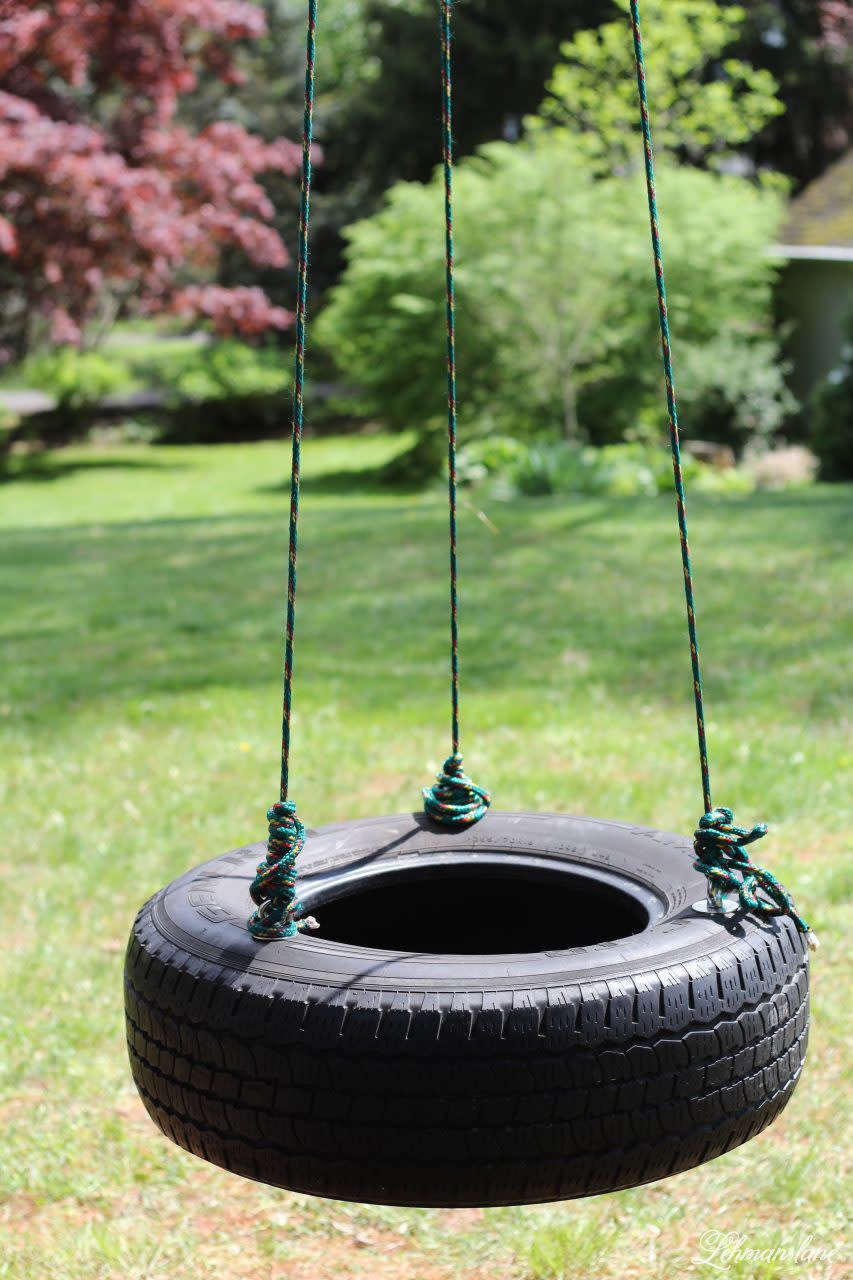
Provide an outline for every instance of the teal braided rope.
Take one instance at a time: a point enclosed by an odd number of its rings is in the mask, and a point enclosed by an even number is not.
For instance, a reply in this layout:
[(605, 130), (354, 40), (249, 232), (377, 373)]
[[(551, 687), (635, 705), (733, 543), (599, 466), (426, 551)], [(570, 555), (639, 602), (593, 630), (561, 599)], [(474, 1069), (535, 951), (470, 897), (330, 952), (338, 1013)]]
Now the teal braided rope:
[(249, 931), (256, 940), (270, 941), (294, 936), (299, 930), (316, 928), (317, 924), (313, 917), (295, 919), (303, 905), (294, 897), (297, 875), (296, 862), (305, 842), (305, 830), (295, 811), (296, 807), (293, 801), (278, 801), (268, 810), (269, 834), (266, 858), (257, 866), (255, 878), (250, 887), (250, 896), (258, 907), (247, 923)]
[(249, 919), (249, 930), (256, 939), (269, 940), (293, 936), (299, 928), (316, 927), (316, 922), (294, 920), (299, 906), (295, 899), (296, 859), (304, 843), (304, 829), (295, 814), (295, 805), (288, 799), (295, 622), (297, 535), (299, 499), (309, 255), (310, 193), (311, 185), (316, 31), (318, 0), (309, 0), (308, 10), (297, 287), (295, 362), (293, 405), (291, 491), (289, 528), (288, 579), (283, 698), (280, 801), (268, 811), (269, 833), (266, 858), (259, 866), (249, 893), (259, 909)]
[(681, 458), (677, 404), (672, 359), (660, 229), (656, 197), (653, 152), (643, 49), (637, 0), (630, 1), (645, 156), (645, 168), (656, 280), (663, 361), (669, 421), (670, 440), (684, 581), (703, 795), (706, 813), (712, 809), (712, 805), (700, 663), (695, 615), (694, 596), (686, 517), (686, 503)]
[[(696, 835), (698, 860), (695, 865), (707, 875), (709, 901), (716, 909), (721, 907), (720, 889), (724, 878), (739, 884), (740, 900), (745, 908), (761, 914), (788, 914), (813, 945), (814, 935), (795, 910), (791, 898), (770, 873), (751, 864), (741, 846), (766, 833), (764, 824), (747, 830), (731, 826), (732, 814), (728, 809), (713, 809), (691, 564), (688, 541), (685, 492), (681, 459), (678, 415), (671, 347), (659, 218), (656, 195), (652, 138), (638, 0), (630, 0), (630, 5), (645, 161), (645, 171), (657, 292), (662, 354), (669, 422), (669, 430), (683, 571), (703, 798), (705, 811)], [(763, 889), (774, 905), (771, 912), (756, 894), (757, 887)], [(735, 872), (744, 865), (743, 880), (738, 880)], [(740, 849), (740, 854), (725, 854), (730, 849)]]
[(457, 477), (457, 428), (458, 424), (457, 399), (454, 256), (453, 209), (452, 70), (452, 21), (451, 0), (440, 0), (442, 67), (443, 162), (445, 205), (447, 373), (450, 563), (452, 751), (457, 755), (460, 745), (459, 698), (458, 621)]
[(435, 784), (429, 788), (423, 788), (424, 808), (427, 815), (440, 824), (458, 829), (473, 825), (484, 816), (490, 804), (490, 795), (486, 790), (473, 783), (464, 772), (462, 765), (462, 756), (456, 752), (446, 760), (441, 771), (437, 775)]
[(445, 208), (448, 441), (450, 566), (451, 694), (451, 724), (452, 752), (433, 787), (423, 790), (426, 813), (438, 823), (455, 828), (469, 826), (483, 816), (491, 802), (488, 792), (472, 783), (463, 771), (460, 750), (457, 508), (457, 398), (453, 210), (452, 61), (452, 0), (439, 0), (441, 41), (443, 157)]
[(693, 866), (707, 877), (713, 902), (720, 909), (724, 909), (724, 894), (736, 892), (742, 909), (767, 917), (788, 914), (800, 932), (804, 934), (811, 949), (817, 949), (817, 939), (807, 922), (796, 910), (791, 896), (782, 884), (768, 871), (752, 863), (744, 847), (763, 837), (767, 832), (767, 825), (762, 822), (749, 829), (734, 825), (732, 810), (725, 808), (717, 808), (702, 817), (694, 837), (696, 859)]

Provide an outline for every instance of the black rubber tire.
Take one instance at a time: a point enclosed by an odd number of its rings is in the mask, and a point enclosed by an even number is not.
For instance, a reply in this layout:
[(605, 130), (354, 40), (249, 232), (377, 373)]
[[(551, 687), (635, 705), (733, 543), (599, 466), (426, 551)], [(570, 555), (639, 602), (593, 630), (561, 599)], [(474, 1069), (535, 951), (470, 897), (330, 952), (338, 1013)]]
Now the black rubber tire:
[[(746, 916), (708, 917), (693, 906), (704, 899), (705, 880), (692, 869), (690, 841), (653, 830), (582, 818), (492, 812), (467, 833), (443, 833), (417, 814), (348, 823), (311, 832), (302, 857), (302, 899), (322, 919), (322, 904), (367, 876), (446, 873), (478, 862), (621, 883), (648, 911), (652, 922), (641, 933), (596, 945), (522, 954), (454, 956), (383, 951), (324, 940), (322, 931), (285, 942), (257, 943), (247, 933), (248, 885), (264, 846), (250, 846), (209, 861), (155, 895), (138, 914), (128, 946), (125, 979), (128, 1047), (135, 1082), (152, 1118), (169, 1138), (196, 1155), (249, 1178), (321, 1196), (400, 1205), (470, 1206), (536, 1202), (594, 1194), (659, 1179), (710, 1159), (757, 1135), (786, 1106), (802, 1070), (808, 1034), (808, 964), (802, 939), (786, 916), (764, 924)], [(443, 909), (452, 910), (452, 883), (442, 882)]]

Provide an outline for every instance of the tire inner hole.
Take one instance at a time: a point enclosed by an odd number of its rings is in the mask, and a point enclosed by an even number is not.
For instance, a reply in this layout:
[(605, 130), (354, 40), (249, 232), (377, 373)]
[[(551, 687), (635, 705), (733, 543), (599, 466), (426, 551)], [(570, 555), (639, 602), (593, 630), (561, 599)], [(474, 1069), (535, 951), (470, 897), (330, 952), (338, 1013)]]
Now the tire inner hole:
[(320, 922), (319, 938), (351, 945), (422, 954), (497, 954), (551, 951), (617, 940), (643, 931), (650, 924), (647, 908), (628, 891), (586, 875), (486, 865), (480, 868), (431, 867), (420, 873), (413, 869), (357, 879), (346, 885), (330, 886), (305, 906)]

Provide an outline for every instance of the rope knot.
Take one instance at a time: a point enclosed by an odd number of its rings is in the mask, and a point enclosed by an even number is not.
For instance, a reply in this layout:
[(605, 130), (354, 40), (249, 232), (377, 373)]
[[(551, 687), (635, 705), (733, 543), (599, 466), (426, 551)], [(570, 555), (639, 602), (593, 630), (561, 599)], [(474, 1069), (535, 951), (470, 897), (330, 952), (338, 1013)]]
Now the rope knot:
[(265, 941), (293, 937), (299, 930), (317, 928), (316, 922), (311, 916), (301, 920), (294, 919), (303, 905), (295, 899), (296, 862), (305, 842), (305, 828), (297, 816), (295, 802), (288, 800), (275, 802), (267, 813), (269, 828), (266, 858), (257, 866), (256, 876), (250, 887), (250, 896), (258, 908), (248, 921), (248, 930), (254, 938)]
[(425, 813), (438, 823), (452, 828), (464, 828), (474, 824), (484, 816), (490, 804), (490, 796), (488, 791), (476, 785), (464, 772), (462, 755), (454, 752), (445, 762), (432, 787), (422, 789)]
[(771, 872), (752, 863), (744, 846), (754, 842), (766, 835), (768, 829), (766, 823), (759, 823), (748, 829), (734, 825), (732, 810), (720, 806), (703, 815), (694, 836), (695, 868), (707, 877), (709, 898), (715, 908), (722, 909), (724, 896), (727, 892), (736, 893), (743, 909), (766, 917), (787, 914), (805, 937), (810, 949), (817, 950), (817, 939), (807, 923), (797, 912), (790, 894)]

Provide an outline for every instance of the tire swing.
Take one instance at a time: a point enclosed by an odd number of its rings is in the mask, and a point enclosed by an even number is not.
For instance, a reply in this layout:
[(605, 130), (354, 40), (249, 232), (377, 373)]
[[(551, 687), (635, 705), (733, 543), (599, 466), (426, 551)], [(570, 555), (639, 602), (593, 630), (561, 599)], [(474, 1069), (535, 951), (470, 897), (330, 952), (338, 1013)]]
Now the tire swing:
[[(424, 811), (305, 830), (288, 795), (297, 530), (306, 308), (316, 0), (310, 0), (297, 303), (292, 492), (285, 660), (281, 797), (268, 812), (269, 840), (209, 860), (160, 891), (142, 908), (132, 929), (125, 969), (127, 1037), (134, 1080), (153, 1121), (179, 1146), (236, 1174), (302, 1192), (362, 1202), (449, 1207), (537, 1202), (590, 1195), (652, 1181), (705, 1162), (755, 1136), (783, 1110), (801, 1074), (808, 1032), (808, 948), (816, 942), (782, 885), (750, 861), (746, 847), (767, 830), (734, 826), (731, 810), (712, 807), (638, 5), (631, 3), (705, 808), (694, 840), (628, 824), (568, 816), (499, 812), (463, 772), (459, 732), (456, 523), (456, 410), (451, 151), (451, 0), (440, 0), (446, 212), (450, 499), (452, 753), (425, 799)], [(442, 911), (431, 910), (429, 894), (441, 895)]]

